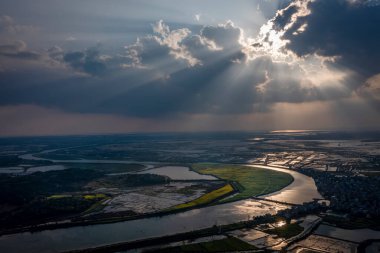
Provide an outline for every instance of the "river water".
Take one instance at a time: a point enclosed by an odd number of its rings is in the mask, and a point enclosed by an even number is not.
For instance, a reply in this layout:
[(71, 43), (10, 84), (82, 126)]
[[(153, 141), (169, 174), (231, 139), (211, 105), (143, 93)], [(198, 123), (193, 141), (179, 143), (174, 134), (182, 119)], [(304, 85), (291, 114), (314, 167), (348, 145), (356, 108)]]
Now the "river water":
[(285, 169), (281, 168), (259, 165), (249, 165), (254, 167), (274, 170), (290, 174), (294, 179), (294, 180), (291, 184), (284, 188), (279, 191), (275, 192), (266, 195), (260, 196), (266, 199), (289, 203), (296, 204), (301, 204), (305, 202), (310, 202), (314, 199), (323, 199), (323, 198), (318, 191), (316, 187), (315, 183), (313, 179), (295, 171)]
[(135, 173), (138, 174), (145, 174), (147, 173), (159, 175), (166, 176), (170, 177), (173, 180), (217, 180), (219, 179), (215, 177), (210, 175), (203, 175), (191, 170), (187, 167), (181, 166), (162, 166), (164, 167), (155, 168)]

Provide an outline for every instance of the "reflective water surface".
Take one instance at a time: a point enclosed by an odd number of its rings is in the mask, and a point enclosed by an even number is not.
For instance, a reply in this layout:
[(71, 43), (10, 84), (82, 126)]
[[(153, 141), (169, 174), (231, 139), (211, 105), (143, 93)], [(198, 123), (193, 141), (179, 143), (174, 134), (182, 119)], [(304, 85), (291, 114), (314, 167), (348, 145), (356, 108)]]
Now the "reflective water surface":
[(323, 199), (323, 198), (318, 191), (314, 181), (312, 178), (304, 175), (295, 171), (279, 168), (267, 166), (259, 165), (250, 165), (255, 167), (269, 169), (287, 173), (291, 175), (295, 179), (291, 184), (284, 188), (279, 191), (275, 192), (266, 195), (260, 196), (270, 200), (274, 200), (288, 203), (297, 204), (301, 204), (305, 202), (309, 202), (315, 199)]
[(148, 170), (144, 170), (136, 174), (144, 174), (148, 173), (160, 175), (167, 176), (174, 180), (217, 180), (217, 178), (213, 176), (209, 175), (203, 175), (198, 173), (191, 170), (187, 167), (181, 166), (163, 166), (165, 167), (161, 167)]

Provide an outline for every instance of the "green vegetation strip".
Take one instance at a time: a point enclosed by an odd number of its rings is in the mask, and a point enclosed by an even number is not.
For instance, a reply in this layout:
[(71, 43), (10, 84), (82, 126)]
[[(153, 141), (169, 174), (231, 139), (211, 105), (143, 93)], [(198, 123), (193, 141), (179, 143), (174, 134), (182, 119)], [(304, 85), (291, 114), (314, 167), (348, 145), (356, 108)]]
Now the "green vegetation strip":
[(201, 205), (205, 205), (210, 203), (233, 192), (234, 188), (230, 185), (232, 184), (226, 184), (225, 186), (203, 195), (200, 197), (192, 201), (182, 204), (176, 206), (171, 209), (177, 210), (180, 209), (189, 208)]
[(209, 253), (214, 252), (224, 252), (239, 251), (243, 251), (256, 250), (257, 248), (245, 242), (234, 237), (229, 237), (225, 239), (204, 242), (195, 244), (191, 244), (175, 247), (154, 250), (154, 252), (160, 253), (189, 252), (205, 252)]
[(236, 165), (208, 164), (194, 164), (192, 167), (193, 170), (201, 174), (213, 175), (221, 179), (231, 182), (236, 182), (239, 189), (240, 193), (230, 198), (225, 199), (223, 202), (228, 202), (266, 194), (277, 191), (288, 185), (293, 181), (293, 177), (287, 173), (271, 170), (253, 167), (250, 166)]
[(68, 198), (71, 198), (72, 196), (73, 195), (59, 194), (57, 195), (52, 195), (46, 198), (49, 200), (54, 199)]
[(104, 194), (86, 194), (88, 195), (84, 195), (83, 198), (87, 200), (100, 199), (102, 199), (108, 197)]

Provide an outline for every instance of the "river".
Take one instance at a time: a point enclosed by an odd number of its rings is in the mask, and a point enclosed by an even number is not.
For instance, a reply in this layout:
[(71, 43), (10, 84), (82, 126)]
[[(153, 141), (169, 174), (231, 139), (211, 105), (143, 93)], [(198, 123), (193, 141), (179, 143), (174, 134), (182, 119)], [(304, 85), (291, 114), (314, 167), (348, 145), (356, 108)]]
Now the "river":
[(289, 203), (296, 204), (301, 204), (305, 202), (309, 202), (315, 199), (323, 199), (323, 198), (318, 191), (315, 184), (314, 180), (310, 177), (304, 175), (295, 171), (290, 170), (282, 168), (273, 167), (261, 165), (248, 165), (254, 167), (274, 170), (290, 174), (294, 179), (292, 183), (286, 187), (276, 192), (261, 196), (261, 197), (266, 199)]

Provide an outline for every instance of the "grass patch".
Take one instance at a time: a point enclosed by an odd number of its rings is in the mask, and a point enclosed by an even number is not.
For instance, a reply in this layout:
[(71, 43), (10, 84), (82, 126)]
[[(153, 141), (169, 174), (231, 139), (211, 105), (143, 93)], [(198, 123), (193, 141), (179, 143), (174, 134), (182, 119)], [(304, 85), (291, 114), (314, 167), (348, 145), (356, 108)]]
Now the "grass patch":
[(52, 195), (46, 198), (49, 200), (54, 199), (68, 198), (70, 198), (73, 196), (71, 195), (63, 194), (59, 194), (57, 195)]
[(108, 197), (104, 194), (87, 194), (89, 195), (84, 195), (83, 198), (87, 200), (102, 199)]
[(266, 233), (278, 235), (279, 237), (287, 239), (295, 236), (303, 232), (304, 228), (302, 227), (297, 223), (293, 223), (291, 224), (287, 224), (283, 226), (274, 228), (272, 229), (265, 230)]
[(208, 204), (234, 191), (234, 188), (229, 184), (227, 184), (222, 187), (210, 192), (205, 194), (198, 198), (192, 201), (182, 204), (173, 207), (172, 209), (175, 210), (179, 209), (195, 207), (195, 206)]
[(192, 166), (193, 170), (199, 173), (213, 175), (221, 179), (232, 182), (236, 182), (239, 189), (240, 193), (225, 201), (234, 201), (255, 196), (266, 194), (282, 189), (293, 181), (293, 177), (287, 173), (271, 170), (247, 166), (239, 165), (204, 164), (196, 164)]
[(207, 242), (205, 242), (174, 247), (163, 249), (155, 250), (155, 252), (169, 253), (174, 252), (205, 252), (209, 253), (214, 252), (222, 252), (241, 251), (256, 250), (257, 248), (245, 242), (234, 237), (229, 237), (229, 238), (218, 240)]
[[(93, 200), (102, 199), (108, 197), (104, 194), (87, 194), (82, 196), (82, 198), (86, 200)], [(47, 200), (61, 199), (66, 198), (74, 198), (75, 196), (67, 194), (59, 194), (55, 195), (52, 195), (48, 197), (47, 196)]]

